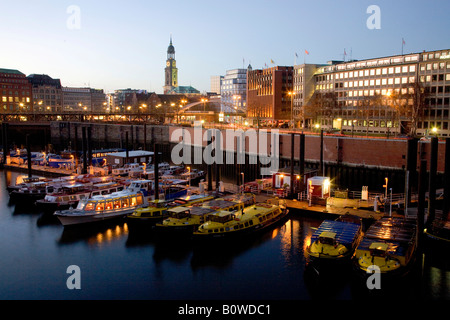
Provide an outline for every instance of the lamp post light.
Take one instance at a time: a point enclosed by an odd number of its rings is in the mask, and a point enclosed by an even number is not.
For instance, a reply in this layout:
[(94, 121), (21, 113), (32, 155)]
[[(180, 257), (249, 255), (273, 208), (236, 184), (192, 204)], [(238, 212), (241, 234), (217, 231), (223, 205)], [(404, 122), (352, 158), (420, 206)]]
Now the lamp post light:
[(188, 171), (188, 188), (190, 188), (191, 178), (190, 171), (191, 173), (191, 168), (189, 167), (187, 167)]
[(244, 192), (245, 178), (244, 172), (241, 172), (242, 178), (242, 195)]

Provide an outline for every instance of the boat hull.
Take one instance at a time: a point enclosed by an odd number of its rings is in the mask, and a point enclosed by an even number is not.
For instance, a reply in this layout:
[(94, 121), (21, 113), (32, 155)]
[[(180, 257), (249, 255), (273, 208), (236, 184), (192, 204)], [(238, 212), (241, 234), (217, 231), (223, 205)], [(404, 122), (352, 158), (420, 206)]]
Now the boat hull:
[(69, 214), (55, 213), (55, 214), (63, 226), (70, 226), (83, 225), (92, 223), (96, 223), (108, 220), (123, 218), (133, 210), (129, 210), (127, 211), (115, 212), (111, 213), (97, 214)]
[(199, 233), (197, 232), (193, 233), (193, 237), (194, 241), (218, 241), (236, 239), (240, 239), (252, 236), (258, 234), (275, 227), (283, 222), (287, 219), (289, 211), (288, 209), (283, 209), (281, 214), (278, 215), (271, 220), (267, 220), (263, 223), (256, 224), (252, 226), (236, 230), (226, 232), (212, 233)]
[(46, 194), (45, 192), (33, 193), (29, 193), (21, 192), (17, 190), (10, 192), (10, 203), (14, 203), (25, 206), (33, 206), (34, 204), (37, 200), (44, 199)]
[(37, 208), (42, 211), (46, 213), (53, 213), (58, 210), (67, 210), (71, 208), (76, 208), (78, 204), (78, 200), (71, 203), (60, 203), (45, 201), (42, 199), (40, 199), (35, 202)]

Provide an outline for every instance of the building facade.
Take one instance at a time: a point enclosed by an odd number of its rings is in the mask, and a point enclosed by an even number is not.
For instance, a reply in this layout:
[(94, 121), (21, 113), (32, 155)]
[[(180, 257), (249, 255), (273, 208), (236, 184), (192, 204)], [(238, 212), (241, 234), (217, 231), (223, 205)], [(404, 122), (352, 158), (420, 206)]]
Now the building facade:
[[(233, 69), (227, 71), (225, 76), (223, 78), (220, 90), (221, 100), (221, 111), (228, 113), (233, 113), (237, 111), (245, 112), (247, 104), (247, 69)], [(251, 68), (249, 65), (249, 71)]]
[(33, 109), (37, 112), (46, 112), (53, 113), (62, 111), (63, 102), (62, 88), (60, 79), (54, 79), (47, 75), (30, 74), (27, 78), (32, 87), (33, 101)]
[(165, 78), (164, 93), (166, 94), (173, 89), (177, 87), (178, 87), (178, 69), (176, 66), (175, 53), (175, 49), (172, 43), (172, 39), (171, 37), (169, 46), (167, 52), (167, 57), (165, 71)]
[(438, 134), (442, 136), (450, 136), (449, 124), (450, 96), (450, 50), (438, 50), (434, 51), (346, 62), (332, 61), (325, 65), (303, 65), (295, 66), (294, 79), (294, 116), (298, 126), (323, 128), (327, 130), (337, 129), (341, 131), (377, 134), (416, 135)]
[(268, 124), (266, 125), (278, 124), (291, 120), (292, 110), (293, 105), (290, 93), (293, 87), (293, 67), (287, 66), (277, 66), (265, 69), (248, 70), (247, 75), (247, 117), (253, 120), (254, 124), (260, 125)]
[(221, 85), (224, 78), (224, 76), (211, 76), (210, 79), (210, 92), (214, 94), (220, 95), (221, 91)]
[(0, 69), (0, 88), (1, 100), (0, 109), (2, 113), (32, 112), (33, 110), (32, 88), (25, 74), (17, 70), (11, 69)]
[(84, 88), (72, 87), (62, 87), (63, 106), (62, 111), (67, 112), (106, 112), (107, 107), (107, 103), (106, 96), (103, 89)]

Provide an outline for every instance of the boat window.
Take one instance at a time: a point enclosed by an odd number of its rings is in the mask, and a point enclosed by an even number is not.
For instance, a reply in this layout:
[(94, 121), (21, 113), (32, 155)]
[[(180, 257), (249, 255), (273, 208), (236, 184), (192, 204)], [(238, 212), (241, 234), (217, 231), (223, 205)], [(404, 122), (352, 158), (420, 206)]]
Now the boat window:
[(99, 202), (96, 207), (96, 211), (103, 211), (104, 209), (104, 207), (105, 203), (103, 202)]
[(113, 202), (111, 201), (109, 201), (106, 203), (105, 210), (112, 210), (113, 206)]
[(136, 201), (137, 199), (136, 204), (138, 205), (142, 205), (143, 201), (143, 199), (142, 195), (138, 195)]
[(115, 200), (114, 203), (114, 209), (119, 209), (121, 208), (121, 204), (120, 200)]
[(382, 257), (386, 257), (386, 251), (378, 249), (374, 249), (370, 250), (371, 255), (374, 256)]
[(82, 195), (79, 195), (80, 200), (83, 199), (85, 199), (85, 195), (84, 194), (80, 194)]
[(123, 189), (123, 187), (119, 187), (118, 186), (117, 191), (122, 191)]
[(95, 196), (100, 195), (100, 192), (93, 192), (92, 195)]
[(244, 225), (246, 226), (244, 227), (248, 227), (249, 225), (249, 223), (247, 221)]
[(220, 228), (220, 232), (224, 232), (224, 228)]
[(100, 193), (103, 195), (105, 195), (109, 193), (107, 192), (109, 191), (105, 190)]
[(253, 223), (253, 220), (250, 220), (249, 222), (249, 226), (250, 224), (252, 227)]
[(320, 243), (325, 244), (332, 245), (336, 244), (334, 242), (334, 239), (327, 237), (319, 237), (319, 239)]
[(130, 199), (126, 198), (121, 200), (122, 206), (122, 208), (125, 208), (129, 206), (129, 200)]
[(69, 201), (69, 196), (64, 196), (63, 199), (65, 201)]
[(86, 204), (85, 211), (92, 211), (94, 210), (95, 202), (89, 202)]
[(70, 200), (75, 201), (77, 200), (77, 197), (73, 195), (74, 196), (70, 196)]
[(136, 206), (136, 197), (133, 197), (129, 200), (131, 200), (130, 206)]
[(61, 202), (62, 200), (62, 198), (61, 197), (57, 197), (56, 202)]
[(79, 202), (78, 206), (77, 207), (78, 210), (83, 210), (86, 204), (85, 202)]

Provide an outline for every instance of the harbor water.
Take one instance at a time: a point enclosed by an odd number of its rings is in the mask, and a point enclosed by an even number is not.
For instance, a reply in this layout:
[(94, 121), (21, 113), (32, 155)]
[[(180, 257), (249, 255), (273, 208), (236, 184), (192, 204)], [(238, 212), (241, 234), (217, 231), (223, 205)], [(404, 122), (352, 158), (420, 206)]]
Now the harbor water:
[[(130, 230), (125, 220), (85, 228), (65, 229), (52, 215), (48, 216), (31, 207), (10, 203), (6, 186), (14, 182), (19, 173), (0, 170), (0, 299), (24, 299), (77, 300), (82, 299), (205, 300), (305, 300), (321, 298), (350, 300), (368, 297), (401, 298), (450, 299), (450, 259), (448, 253), (428, 251), (424, 253), (423, 268), (413, 271), (411, 279), (401, 286), (386, 291), (369, 290), (357, 285), (351, 270), (340, 270), (325, 279), (307, 271), (304, 252), (314, 231), (320, 224), (322, 220), (298, 215), (294, 212), (280, 225), (264, 233), (243, 241), (208, 245), (196, 244), (184, 239), (173, 240), (161, 239), (149, 230)], [(78, 266), (80, 288), (70, 288), (71, 266)]]

